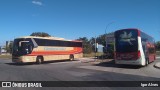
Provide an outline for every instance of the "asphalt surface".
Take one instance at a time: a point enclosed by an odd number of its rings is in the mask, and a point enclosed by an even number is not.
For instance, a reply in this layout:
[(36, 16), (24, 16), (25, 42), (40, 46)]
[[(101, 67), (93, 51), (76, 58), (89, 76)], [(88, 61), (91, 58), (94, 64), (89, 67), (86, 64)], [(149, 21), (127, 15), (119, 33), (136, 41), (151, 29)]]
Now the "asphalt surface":
[[(155, 68), (160, 69), (160, 60), (158, 63), (157, 61), (154, 65)], [(160, 59), (160, 57), (157, 57), (157, 59)]]
[[(83, 58), (78, 60), (72, 61), (64, 60), (66, 61), (60, 61), (48, 62), (40, 65), (32, 64), (34, 63), (28, 64), (15, 64), (10, 61), (12, 60), (4, 59), (0, 59), (0, 81), (160, 81), (160, 69), (155, 68), (154, 65), (160, 61), (160, 59), (158, 59), (154, 62), (145, 67), (134, 66), (128, 65), (116, 65), (115, 66), (114, 61), (103, 62), (95, 61), (91, 59), (89, 59)], [(44, 88), (0, 88), (0, 90), (29, 90), (67, 90), (116, 90), (122, 89), (125, 90), (131, 89), (130, 90), (157, 90), (160, 88), (156, 87), (144, 87), (146, 88), (140, 87), (91, 87), (58, 87), (46, 88), (42, 87)], [(88, 60), (91, 62), (83, 62)]]

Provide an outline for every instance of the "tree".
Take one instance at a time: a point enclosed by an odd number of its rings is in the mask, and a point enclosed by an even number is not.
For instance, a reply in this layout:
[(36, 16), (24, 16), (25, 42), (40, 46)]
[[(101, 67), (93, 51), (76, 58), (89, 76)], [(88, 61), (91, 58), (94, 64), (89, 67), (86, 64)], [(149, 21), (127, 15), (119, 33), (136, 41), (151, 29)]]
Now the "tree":
[(47, 33), (43, 32), (34, 32), (29, 36), (33, 36), (46, 37), (50, 37), (52, 36)]
[(10, 41), (9, 45), (6, 45), (5, 49), (7, 53), (12, 53), (13, 41)]
[(159, 51), (160, 49), (160, 41), (157, 41), (156, 44), (156, 50)]
[(85, 37), (80, 38), (82, 37), (78, 38), (80, 39), (76, 39), (82, 41), (83, 47), (83, 52), (84, 54), (88, 54), (92, 52), (93, 52), (92, 49), (92, 45), (91, 45), (89, 40)]
[(99, 44), (103, 44), (101, 45), (106, 46), (105, 35), (105, 34), (101, 35), (100, 36), (96, 38), (96, 42)]
[[(104, 46), (106, 46), (106, 40), (105, 40), (107, 36), (113, 35), (115, 33), (113, 32), (109, 33), (100, 35), (97, 37), (96, 38), (96, 43), (101, 44)], [(95, 38), (93, 36), (90, 40), (90, 41), (93, 45), (95, 42)]]

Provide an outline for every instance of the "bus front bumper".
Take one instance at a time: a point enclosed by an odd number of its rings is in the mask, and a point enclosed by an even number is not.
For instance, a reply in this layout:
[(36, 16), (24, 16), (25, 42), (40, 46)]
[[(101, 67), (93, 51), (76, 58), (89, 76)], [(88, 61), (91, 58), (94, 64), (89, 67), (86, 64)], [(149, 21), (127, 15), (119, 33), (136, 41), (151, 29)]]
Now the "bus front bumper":
[(17, 63), (23, 63), (22, 57), (12, 57), (12, 62)]
[(12, 62), (19, 63), (26, 63), (35, 62), (33, 58), (32, 60), (32, 57), (27, 57), (23, 56), (19, 57), (14, 57), (14, 55), (12, 58)]

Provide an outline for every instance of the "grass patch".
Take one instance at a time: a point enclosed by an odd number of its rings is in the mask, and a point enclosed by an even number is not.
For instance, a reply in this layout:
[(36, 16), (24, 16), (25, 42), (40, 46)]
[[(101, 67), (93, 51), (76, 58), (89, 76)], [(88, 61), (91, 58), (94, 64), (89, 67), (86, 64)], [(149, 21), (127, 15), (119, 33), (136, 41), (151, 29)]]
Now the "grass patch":
[(11, 59), (12, 57), (12, 55), (0, 55), (0, 58), (3, 59)]
[(83, 53), (83, 57), (90, 57), (101, 56), (105, 54), (98, 52), (96, 53), (84, 54)]
[(159, 56), (160, 56), (160, 51), (156, 51), (156, 55)]

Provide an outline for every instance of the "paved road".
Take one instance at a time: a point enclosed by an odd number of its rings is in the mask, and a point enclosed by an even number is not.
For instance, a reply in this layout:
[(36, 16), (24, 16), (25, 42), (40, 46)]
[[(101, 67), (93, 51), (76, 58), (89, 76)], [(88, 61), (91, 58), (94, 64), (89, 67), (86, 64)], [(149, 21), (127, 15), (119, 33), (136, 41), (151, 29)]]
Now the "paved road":
[[(139, 67), (137, 66), (135, 67), (127, 65), (123, 66), (124, 65), (115, 65), (113, 61), (101, 63), (94, 64), (92, 63), (82, 63), (82, 62), (78, 60), (74, 61), (61, 61), (49, 63), (41, 64), (42, 65), (30, 64), (18, 65), (11, 62), (11, 60), (4, 59), (0, 59), (0, 81), (160, 81), (160, 69), (157, 69), (153, 67), (154, 63), (159, 62), (160, 60), (157, 60), (146, 67)], [(125, 90), (132, 89), (130, 88), (121, 88), (101, 87), (97, 88), (95, 87), (91, 88), (83, 87), (75, 88), (77, 87), (64, 87), (62, 88), (29, 88), (31, 90), (51, 90), (55, 89), (58, 90), (64, 90), (68, 89), (77, 90), (98, 90), (117, 90), (121, 89)], [(159, 88), (136, 88), (135, 86), (134, 90), (143, 90), (141, 89), (148, 90), (156, 90)], [(7, 90), (13, 90), (11, 89), (18, 90), (22, 90), (22, 89), (22, 88), (2, 88), (0, 89)], [(28, 88), (24, 88), (23, 87), (23, 90), (28, 90)]]

